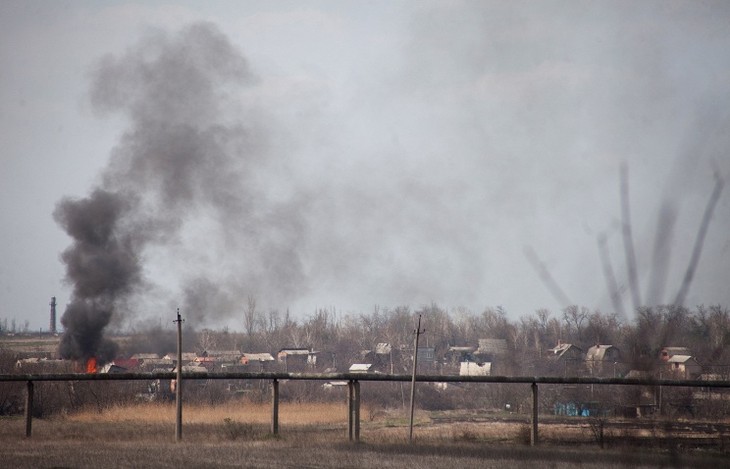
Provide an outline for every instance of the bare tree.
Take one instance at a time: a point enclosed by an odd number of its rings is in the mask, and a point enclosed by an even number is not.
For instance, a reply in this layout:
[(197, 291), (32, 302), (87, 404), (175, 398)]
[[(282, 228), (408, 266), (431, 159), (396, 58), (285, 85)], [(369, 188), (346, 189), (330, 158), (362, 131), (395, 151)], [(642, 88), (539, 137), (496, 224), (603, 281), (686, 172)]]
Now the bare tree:
[(248, 336), (252, 336), (255, 330), (257, 321), (256, 300), (253, 295), (248, 295), (247, 306), (244, 312), (244, 324), (245, 330)]

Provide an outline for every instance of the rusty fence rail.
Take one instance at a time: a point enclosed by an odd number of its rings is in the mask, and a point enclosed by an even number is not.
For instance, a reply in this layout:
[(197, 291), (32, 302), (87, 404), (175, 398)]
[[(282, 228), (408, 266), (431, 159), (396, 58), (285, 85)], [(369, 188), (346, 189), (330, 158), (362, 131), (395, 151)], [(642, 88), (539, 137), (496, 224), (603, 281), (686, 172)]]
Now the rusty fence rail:
[[(269, 372), (210, 372), (206, 373), (184, 372), (181, 380), (264, 380), (272, 382), (272, 410), (271, 431), (275, 436), (279, 431), (279, 383), (286, 380), (339, 381), (348, 383), (348, 437), (350, 441), (359, 441), (360, 427), (360, 381), (389, 382), (412, 382), (412, 375), (396, 374), (338, 373), (291, 373)], [(704, 388), (730, 388), (730, 380), (688, 380), (637, 378), (565, 377), (534, 377), (427, 375), (416, 375), (415, 382), (456, 383), (512, 384), (521, 384), (530, 385), (532, 394), (531, 445), (538, 445), (538, 385), (609, 385)], [(0, 382), (27, 382), (27, 389), (25, 415), (26, 421), (26, 438), (32, 435), (32, 418), (34, 382), (49, 381), (123, 381), (146, 380), (174, 380), (178, 375), (174, 372), (157, 372), (153, 373), (99, 373), (95, 374), (79, 373), (33, 374), (0, 374)]]

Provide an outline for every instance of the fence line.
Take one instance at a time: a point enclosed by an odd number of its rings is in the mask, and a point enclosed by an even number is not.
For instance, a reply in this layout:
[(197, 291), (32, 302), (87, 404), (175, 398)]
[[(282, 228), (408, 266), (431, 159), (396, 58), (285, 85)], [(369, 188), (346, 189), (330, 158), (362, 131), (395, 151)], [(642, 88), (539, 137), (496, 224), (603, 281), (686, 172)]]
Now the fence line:
[[(210, 372), (206, 373), (186, 372), (181, 375), (182, 380), (272, 380), (272, 413), (271, 432), (276, 436), (279, 432), (278, 413), (279, 403), (279, 382), (287, 380), (348, 381), (348, 437), (350, 441), (359, 441), (360, 429), (360, 381), (407, 382), (414, 380), (412, 375), (394, 374), (342, 373), (221, 372)], [(563, 377), (533, 377), (426, 375), (415, 375), (415, 382), (510, 384), (530, 384), (532, 394), (531, 433), (531, 445), (538, 445), (538, 384), (579, 385), (611, 385), (710, 388), (730, 388), (730, 380), (683, 380), (639, 378)], [(95, 374), (77, 373), (35, 374), (0, 374), (0, 382), (27, 382), (27, 390), (25, 416), (26, 420), (26, 437), (31, 437), (34, 381), (105, 381), (172, 380), (178, 378), (178, 374), (174, 372), (150, 372), (148, 373), (99, 373)]]
[[(417, 382), (532, 384), (564, 384), (649, 386), (730, 388), (730, 380), (690, 380), (639, 378), (566, 377), (526, 376), (509, 377), (505, 376), (472, 376), (419, 374), (415, 376)], [(413, 376), (402, 374), (355, 373), (302, 373), (270, 372), (182, 372), (182, 380), (191, 379), (215, 380), (219, 379), (242, 380), (302, 380), (325, 381), (367, 381), (410, 382)], [(53, 381), (95, 381), (176, 379), (176, 372), (146, 372), (144, 373), (98, 373), (94, 374), (80, 373), (20, 374), (0, 374), (0, 382)]]

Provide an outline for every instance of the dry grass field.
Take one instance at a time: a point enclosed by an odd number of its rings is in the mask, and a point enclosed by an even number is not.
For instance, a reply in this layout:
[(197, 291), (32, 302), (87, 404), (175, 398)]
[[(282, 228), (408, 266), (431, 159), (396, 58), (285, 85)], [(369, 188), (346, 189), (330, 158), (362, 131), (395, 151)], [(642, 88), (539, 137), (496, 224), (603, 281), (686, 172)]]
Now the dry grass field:
[[(218, 406), (186, 406), (183, 415), (183, 442), (174, 443), (175, 408), (173, 404), (146, 404), (87, 411), (33, 421), (33, 437), (26, 439), (23, 418), (1, 418), (0, 423), (0, 467), (24, 468), (173, 467), (246, 467), (373, 468), (430, 467), (489, 468), (520, 467), (610, 468), (627, 467), (681, 467), (704, 468), (725, 467), (730, 464), (730, 456), (722, 451), (684, 451), (679, 448), (651, 449), (611, 447), (601, 450), (591, 439), (590, 430), (577, 424), (573, 426), (550, 424), (541, 427), (541, 445), (534, 448), (525, 444), (529, 433), (525, 422), (475, 419), (460, 422), (457, 416), (418, 413), (414, 445), (407, 443), (407, 417), (401, 413), (375, 413), (364, 409), (360, 444), (347, 442), (347, 419), (345, 406), (334, 404), (281, 404), (280, 409), (280, 437), (269, 435), (270, 406), (261, 404), (238, 403)], [(573, 445), (557, 445), (556, 441), (569, 435)]]

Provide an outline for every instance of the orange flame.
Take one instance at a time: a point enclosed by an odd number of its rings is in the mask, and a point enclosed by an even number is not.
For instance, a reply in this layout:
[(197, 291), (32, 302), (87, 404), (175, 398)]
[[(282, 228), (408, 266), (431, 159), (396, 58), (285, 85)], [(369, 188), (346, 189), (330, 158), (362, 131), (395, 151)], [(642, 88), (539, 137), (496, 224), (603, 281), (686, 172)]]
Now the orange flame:
[(86, 363), (86, 373), (93, 374), (97, 373), (97, 362), (96, 358), (92, 357), (89, 357)]

